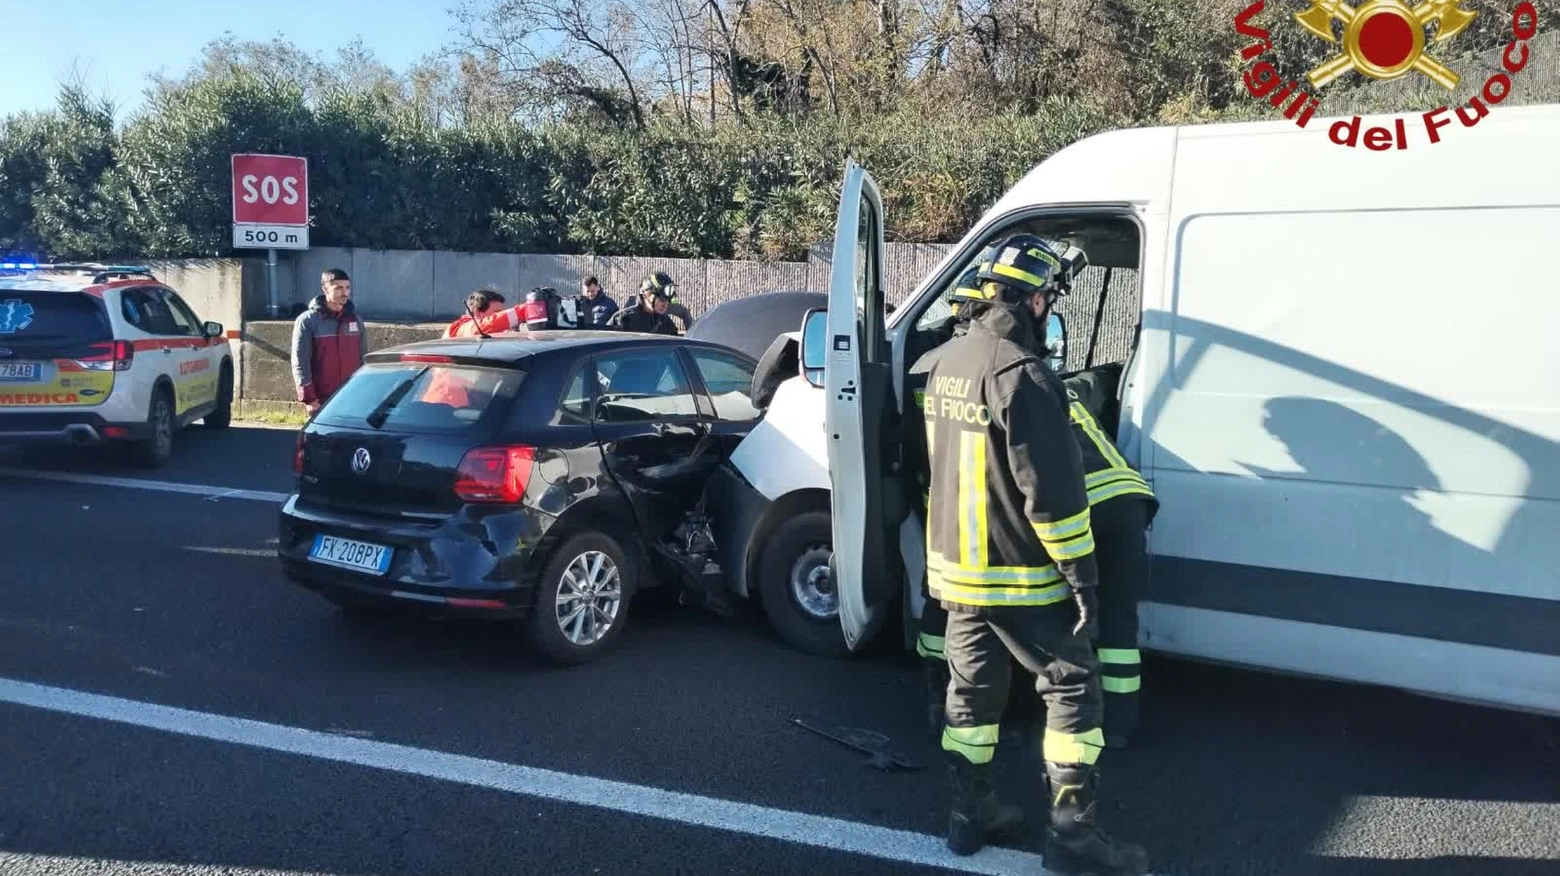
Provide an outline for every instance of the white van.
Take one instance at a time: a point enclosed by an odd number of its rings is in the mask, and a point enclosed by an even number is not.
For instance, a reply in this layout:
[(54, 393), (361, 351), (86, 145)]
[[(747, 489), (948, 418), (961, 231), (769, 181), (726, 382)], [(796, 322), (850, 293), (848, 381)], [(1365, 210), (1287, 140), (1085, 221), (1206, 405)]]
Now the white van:
[[(985, 246), (1020, 229), (1077, 244), (1092, 264), (1067, 306), (1067, 368), (1092, 368), (1115, 384), (1118, 404), (1105, 414), (1123, 452), (1151, 482), (1163, 505), (1150, 535), (1154, 578), (1141, 614), (1144, 648), (1230, 664), (1396, 687), (1441, 697), (1560, 716), (1560, 280), (1547, 258), (1560, 242), (1560, 105), (1499, 108), (1474, 129), (1443, 129), (1441, 142), (1379, 152), (1333, 145), (1322, 118), (1303, 131), (1288, 121), (1121, 130), (1087, 138), (1045, 159), (1000, 199), (891, 317), (884, 319), (882, 202), (870, 174), (849, 162), (841, 198), (828, 311), (810, 312), (800, 335), (800, 372), (777, 389), (763, 420), (731, 458), (751, 488), (742, 519), (757, 535), (740, 545), (741, 569), (760, 569), (767, 535), (804, 514), (816, 530), (826, 496), (834, 553), (826, 567), (817, 558), (791, 586), (838, 593), (839, 649), (858, 648), (886, 626), (920, 615), (921, 542), (898, 471), (909, 365), (946, 337), (950, 285)], [(1398, 115), (1363, 120), (1391, 130)], [(832, 649), (817, 627), (812, 650)]]

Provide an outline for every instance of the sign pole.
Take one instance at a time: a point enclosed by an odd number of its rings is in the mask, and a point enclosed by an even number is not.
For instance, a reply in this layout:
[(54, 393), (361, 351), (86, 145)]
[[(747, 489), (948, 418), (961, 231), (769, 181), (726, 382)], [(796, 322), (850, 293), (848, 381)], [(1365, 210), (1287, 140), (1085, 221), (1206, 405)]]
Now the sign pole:
[(278, 297), (277, 270), (277, 251), (274, 247), (267, 250), (266, 270), (267, 292), (267, 311), (271, 319), (280, 319), (280, 307)]

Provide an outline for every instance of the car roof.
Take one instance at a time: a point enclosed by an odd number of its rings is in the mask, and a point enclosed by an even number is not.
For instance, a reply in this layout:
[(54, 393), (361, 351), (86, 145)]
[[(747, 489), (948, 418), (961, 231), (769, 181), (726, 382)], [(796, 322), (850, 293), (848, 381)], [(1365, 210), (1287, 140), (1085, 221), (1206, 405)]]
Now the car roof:
[(581, 352), (606, 350), (628, 346), (679, 344), (708, 347), (751, 357), (723, 345), (683, 336), (604, 330), (563, 329), (538, 331), (500, 333), (487, 338), (470, 337), (430, 339), (372, 351), (369, 355), (370, 359), (387, 354), (415, 354), (486, 358), (498, 361), (513, 362), (524, 358), (566, 350)]
[(107, 282), (98, 282), (96, 277), (81, 275), (55, 275), (49, 276), (0, 277), (0, 290), (17, 291), (72, 293), (85, 293), (101, 297), (106, 290), (134, 287), (142, 288), (150, 286), (169, 288), (152, 277), (120, 279)]

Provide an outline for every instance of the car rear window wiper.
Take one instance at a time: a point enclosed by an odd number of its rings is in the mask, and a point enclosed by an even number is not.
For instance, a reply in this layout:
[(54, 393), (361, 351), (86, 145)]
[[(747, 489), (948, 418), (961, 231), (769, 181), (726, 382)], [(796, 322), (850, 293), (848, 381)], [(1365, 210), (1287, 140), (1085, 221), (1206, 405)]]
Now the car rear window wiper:
[(428, 371), (431, 366), (425, 366), (396, 386), (365, 418), (366, 422), (376, 429), (381, 429), (389, 414), (400, 402), (410, 390), (415, 383)]

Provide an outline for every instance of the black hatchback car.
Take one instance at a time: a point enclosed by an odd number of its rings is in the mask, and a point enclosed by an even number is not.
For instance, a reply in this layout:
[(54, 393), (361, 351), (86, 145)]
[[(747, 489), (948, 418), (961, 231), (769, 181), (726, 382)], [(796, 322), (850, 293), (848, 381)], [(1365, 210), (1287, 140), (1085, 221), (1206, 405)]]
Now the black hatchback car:
[(427, 341), (375, 352), (299, 433), (296, 455), (297, 491), (281, 508), (278, 554), (288, 578), (349, 609), (401, 606), (442, 614), (524, 620), (531, 645), (554, 662), (569, 664), (592, 660), (622, 632), (635, 590), (661, 583), (694, 582), (719, 570), (707, 556), (708, 528), (696, 512), (707, 478), (761, 416), (748, 399), (756, 361), (728, 347), (691, 338), (576, 330)]

